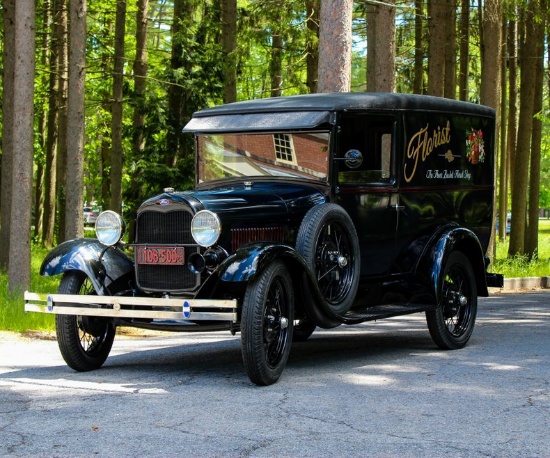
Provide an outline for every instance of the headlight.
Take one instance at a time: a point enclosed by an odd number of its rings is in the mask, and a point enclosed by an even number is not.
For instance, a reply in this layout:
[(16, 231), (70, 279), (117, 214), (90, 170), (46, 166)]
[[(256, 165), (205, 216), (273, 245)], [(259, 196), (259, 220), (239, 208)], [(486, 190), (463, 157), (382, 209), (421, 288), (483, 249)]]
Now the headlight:
[(108, 246), (116, 245), (121, 239), (125, 230), (125, 224), (121, 217), (113, 211), (108, 210), (101, 213), (97, 218), (95, 225), (96, 236), (101, 243)]
[(221, 232), (221, 223), (218, 216), (213, 212), (206, 210), (200, 210), (193, 218), (191, 224), (191, 233), (195, 241), (200, 245), (204, 247), (209, 247), (215, 244), (217, 241)]

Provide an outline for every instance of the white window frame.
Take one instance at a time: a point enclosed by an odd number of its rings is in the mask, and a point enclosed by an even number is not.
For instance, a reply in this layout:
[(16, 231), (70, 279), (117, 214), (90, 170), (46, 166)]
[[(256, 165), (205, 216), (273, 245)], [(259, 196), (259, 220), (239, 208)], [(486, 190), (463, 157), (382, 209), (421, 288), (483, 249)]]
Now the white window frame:
[(278, 162), (292, 164), (296, 165), (296, 159), (292, 135), (283, 133), (277, 133), (273, 135), (273, 139), (276, 159)]

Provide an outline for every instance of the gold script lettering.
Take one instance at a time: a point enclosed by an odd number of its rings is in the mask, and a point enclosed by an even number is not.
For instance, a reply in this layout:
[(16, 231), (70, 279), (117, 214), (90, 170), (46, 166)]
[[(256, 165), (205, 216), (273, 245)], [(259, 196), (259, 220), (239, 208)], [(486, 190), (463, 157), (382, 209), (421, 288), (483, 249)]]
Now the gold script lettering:
[(424, 163), (431, 153), (438, 147), (442, 145), (449, 144), (451, 139), (450, 132), (450, 121), (448, 121), (445, 127), (438, 126), (429, 136), (429, 124), (422, 128), (412, 136), (407, 147), (406, 160), (404, 168), (404, 177), (406, 182), (410, 182), (415, 176), (420, 157)]

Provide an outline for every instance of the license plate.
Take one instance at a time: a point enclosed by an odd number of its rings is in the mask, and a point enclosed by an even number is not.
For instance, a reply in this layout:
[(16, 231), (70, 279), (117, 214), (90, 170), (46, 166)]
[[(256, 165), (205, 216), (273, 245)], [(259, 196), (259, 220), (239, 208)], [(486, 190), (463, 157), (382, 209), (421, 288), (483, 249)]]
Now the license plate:
[(185, 265), (184, 251), (184, 247), (171, 247), (139, 246), (137, 249), (137, 263), (141, 265)]

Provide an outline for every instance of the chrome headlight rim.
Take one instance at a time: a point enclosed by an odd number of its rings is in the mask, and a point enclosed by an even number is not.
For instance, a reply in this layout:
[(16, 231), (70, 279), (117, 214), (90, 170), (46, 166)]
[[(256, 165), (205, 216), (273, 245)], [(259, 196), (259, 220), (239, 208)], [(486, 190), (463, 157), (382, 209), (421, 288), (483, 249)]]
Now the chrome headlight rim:
[(119, 214), (111, 210), (107, 210), (100, 213), (96, 219), (95, 228), (96, 236), (100, 243), (107, 246), (116, 246), (121, 240), (125, 231), (125, 222)]
[(191, 222), (191, 234), (196, 243), (201, 246), (207, 248), (213, 246), (218, 240), (221, 233), (221, 220), (217, 214), (209, 210), (201, 210), (195, 214)]

